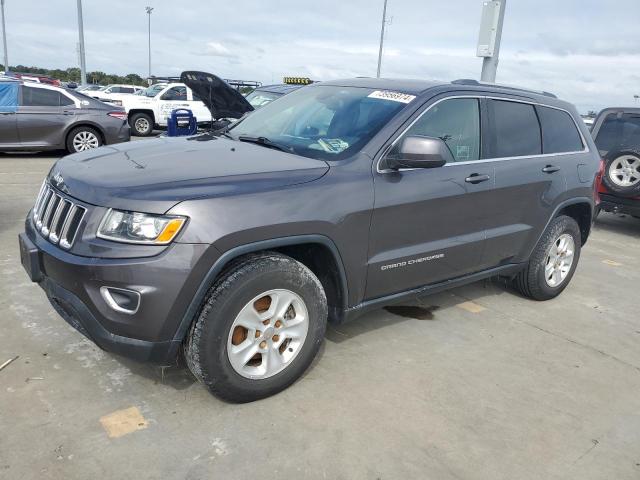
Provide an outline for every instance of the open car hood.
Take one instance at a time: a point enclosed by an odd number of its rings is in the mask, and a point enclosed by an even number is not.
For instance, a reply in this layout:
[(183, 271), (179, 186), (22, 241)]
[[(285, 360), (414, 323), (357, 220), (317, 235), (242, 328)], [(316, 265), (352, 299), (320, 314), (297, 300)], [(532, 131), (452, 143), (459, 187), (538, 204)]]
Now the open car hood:
[(217, 76), (209, 73), (196, 71), (185, 71), (181, 73), (180, 81), (188, 86), (204, 103), (211, 113), (213, 119), (233, 118), (236, 119), (241, 117), (246, 113), (254, 110), (250, 103), (245, 99), (243, 95)]

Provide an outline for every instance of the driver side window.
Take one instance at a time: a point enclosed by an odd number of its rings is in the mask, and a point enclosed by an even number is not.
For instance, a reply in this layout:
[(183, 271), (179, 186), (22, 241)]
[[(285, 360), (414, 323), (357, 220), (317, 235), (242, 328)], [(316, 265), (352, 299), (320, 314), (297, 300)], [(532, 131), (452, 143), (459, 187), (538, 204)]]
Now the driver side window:
[[(480, 117), (479, 100), (475, 98), (450, 98), (431, 106), (402, 136), (423, 136), (439, 138), (445, 142), (456, 162), (480, 160)], [(396, 148), (400, 145), (401, 141), (396, 142)]]
[(164, 93), (162, 97), (162, 101), (163, 100), (186, 101), (187, 95), (186, 87), (182, 86), (177, 86), (171, 88)]

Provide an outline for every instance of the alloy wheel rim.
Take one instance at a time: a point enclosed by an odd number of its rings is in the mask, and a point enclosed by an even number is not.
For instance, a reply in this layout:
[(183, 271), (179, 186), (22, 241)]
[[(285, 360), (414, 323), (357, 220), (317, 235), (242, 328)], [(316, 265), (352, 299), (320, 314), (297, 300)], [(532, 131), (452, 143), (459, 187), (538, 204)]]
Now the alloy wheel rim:
[(81, 131), (74, 136), (73, 141), (73, 145), (76, 152), (79, 152), (99, 147), (99, 142), (97, 136), (91, 132), (85, 131)]
[(624, 155), (615, 159), (611, 164), (609, 171), (609, 177), (614, 184), (623, 187), (630, 187), (640, 182), (640, 159), (631, 155)]
[(143, 133), (147, 131), (150, 125), (146, 118), (138, 118), (135, 122), (135, 126), (136, 130), (140, 133)]
[(258, 295), (245, 305), (237, 315), (229, 332), (227, 344), (227, 355), (232, 368), (243, 377), (253, 379), (264, 379), (276, 375), (289, 366), (299, 353), (306, 339), (309, 326), (308, 309), (300, 296), (290, 290), (282, 289), (273, 289)]
[(545, 263), (545, 280), (548, 286), (552, 287), (558, 287), (565, 281), (572, 267), (575, 253), (575, 242), (572, 236), (568, 234), (562, 234), (556, 240), (549, 249)]

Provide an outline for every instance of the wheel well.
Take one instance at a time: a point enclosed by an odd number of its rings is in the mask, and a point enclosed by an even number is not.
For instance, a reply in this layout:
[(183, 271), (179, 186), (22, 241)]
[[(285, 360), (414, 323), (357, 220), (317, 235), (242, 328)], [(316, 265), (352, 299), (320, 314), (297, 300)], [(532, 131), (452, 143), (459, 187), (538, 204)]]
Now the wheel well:
[(319, 279), (325, 291), (329, 312), (329, 321), (333, 323), (338, 323), (342, 321), (346, 302), (342, 277), (335, 257), (329, 248), (319, 243), (307, 243), (271, 248), (269, 250), (278, 252), (293, 258), (303, 264), (313, 272)]
[(72, 131), (80, 127), (87, 127), (97, 131), (100, 136), (103, 146), (106, 142), (105, 135), (101, 128), (93, 124), (83, 123), (75, 124), (70, 127), (67, 132), (65, 136), (65, 147), (67, 143), (70, 135)]
[(151, 118), (153, 123), (155, 124), (155, 118), (154, 113), (152, 110), (138, 109), (133, 109), (129, 111), (128, 115), (128, 119), (130, 119), (132, 115), (136, 114), (137, 113), (143, 113), (149, 115)]
[(583, 245), (586, 243), (590, 233), (592, 222), (592, 213), (591, 206), (586, 203), (578, 203), (563, 207), (558, 213), (557, 216), (565, 215), (575, 219), (580, 228), (581, 234), (581, 240)]

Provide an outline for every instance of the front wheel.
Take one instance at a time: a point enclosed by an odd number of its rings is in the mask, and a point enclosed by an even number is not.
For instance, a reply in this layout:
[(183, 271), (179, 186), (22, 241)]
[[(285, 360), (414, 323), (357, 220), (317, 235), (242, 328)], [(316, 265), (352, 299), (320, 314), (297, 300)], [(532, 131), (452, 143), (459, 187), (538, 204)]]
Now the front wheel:
[(578, 263), (581, 251), (581, 235), (579, 226), (573, 218), (566, 216), (559, 216), (553, 220), (542, 235), (531, 256), (525, 269), (518, 274), (515, 279), (515, 286), (524, 296), (537, 300), (549, 300), (559, 295), (569, 283), (574, 273)]
[(328, 313), (325, 293), (319, 280), (306, 266), (289, 257), (276, 253), (269, 252), (245, 257), (233, 264), (211, 288), (198, 317), (192, 325), (184, 348), (187, 364), (194, 375), (218, 397), (235, 402), (248, 402), (272, 395), (286, 388), (302, 375), (312, 362), (324, 338)]

